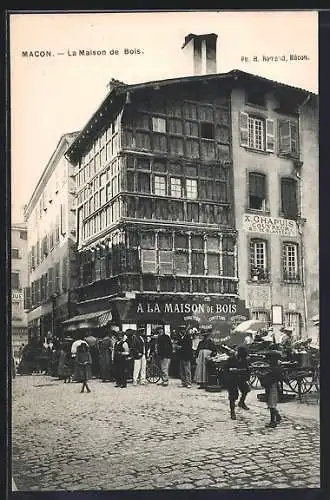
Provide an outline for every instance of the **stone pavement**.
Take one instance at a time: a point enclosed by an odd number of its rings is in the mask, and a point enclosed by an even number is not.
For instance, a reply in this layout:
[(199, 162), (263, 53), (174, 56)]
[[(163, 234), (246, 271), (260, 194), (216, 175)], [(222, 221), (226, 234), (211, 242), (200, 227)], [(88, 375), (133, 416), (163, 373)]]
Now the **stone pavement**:
[(265, 424), (269, 419), (265, 403), (258, 402), (255, 390), (248, 395), (249, 411), (237, 410), (237, 421), (230, 420), (226, 392), (210, 393), (202, 390), (181, 388), (178, 380), (171, 380), (168, 388), (151, 384), (137, 387), (130, 385), (125, 389), (115, 388), (113, 383), (103, 383), (95, 379), (90, 382), (92, 393), (80, 394), (80, 384), (66, 384), (46, 376), (17, 376), (13, 381), (12, 425), (13, 478), (19, 491), (55, 490), (110, 490), (272, 488), (319, 488), (319, 405), (294, 402), (281, 404), (282, 423), (275, 429), (266, 429)]

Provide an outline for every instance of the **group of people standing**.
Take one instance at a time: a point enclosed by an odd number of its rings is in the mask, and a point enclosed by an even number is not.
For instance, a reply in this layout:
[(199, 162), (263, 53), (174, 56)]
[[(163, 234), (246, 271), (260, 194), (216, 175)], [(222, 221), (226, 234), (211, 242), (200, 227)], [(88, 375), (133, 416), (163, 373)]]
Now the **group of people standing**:
[[(93, 343), (88, 343), (88, 337), (84, 336), (72, 343), (60, 345), (58, 357), (58, 375), (65, 383), (74, 380), (87, 380), (92, 376), (98, 376), (103, 382), (114, 381), (117, 387), (123, 388), (127, 387), (127, 380), (132, 378), (134, 386), (146, 384), (147, 359), (153, 358), (159, 365), (161, 376), (160, 385), (167, 387), (169, 383), (169, 371), (174, 352), (179, 362), (179, 371), (182, 387), (191, 388), (193, 378), (200, 388), (206, 387), (207, 379), (207, 361), (211, 355), (216, 353), (216, 347), (210, 337), (211, 331), (203, 331), (199, 332), (202, 338), (196, 346), (194, 329), (189, 328), (176, 335), (175, 341), (166, 333), (164, 328), (159, 328), (150, 335), (143, 335), (134, 330), (118, 331), (110, 331), (97, 341), (97, 346)], [(88, 393), (90, 388), (85, 386)]]
[[(128, 379), (132, 378), (134, 386), (146, 384), (147, 359), (154, 356), (159, 365), (161, 376), (160, 385), (166, 387), (169, 383), (169, 370), (172, 357), (175, 349), (179, 363), (179, 371), (182, 387), (191, 388), (193, 379), (198, 385), (199, 389), (205, 388), (208, 381), (208, 362), (217, 352), (217, 348), (211, 337), (211, 330), (198, 331), (199, 337), (197, 346), (195, 333), (191, 327), (176, 336), (175, 347), (173, 341), (163, 328), (159, 328), (153, 335), (145, 336), (133, 330), (110, 332), (100, 339), (98, 344), (99, 366), (99, 376), (103, 382), (114, 381), (115, 387), (126, 388)], [(228, 357), (223, 366), (223, 384), (228, 393), (230, 415), (231, 419), (236, 420), (236, 407), (245, 410), (250, 410), (245, 401), (251, 389), (249, 384), (250, 372), (248, 361), (248, 351), (246, 345), (227, 351)], [(86, 340), (80, 339), (72, 344), (70, 349), (60, 354), (58, 374), (66, 382), (70, 382), (72, 375), (75, 380), (82, 382), (81, 392), (91, 392), (88, 381), (92, 374), (92, 365), (93, 361), (90, 347)], [(282, 421), (277, 408), (279, 397), (279, 385), (281, 381), (281, 371), (278, 365), (279, 355), (277, 351), (271, 349), (268, 355), (269, 369), (261, 380), (262, 385), (265, 389), (266, 399), (270, 414), (270, 423), (266, 426), (275, 427)]]

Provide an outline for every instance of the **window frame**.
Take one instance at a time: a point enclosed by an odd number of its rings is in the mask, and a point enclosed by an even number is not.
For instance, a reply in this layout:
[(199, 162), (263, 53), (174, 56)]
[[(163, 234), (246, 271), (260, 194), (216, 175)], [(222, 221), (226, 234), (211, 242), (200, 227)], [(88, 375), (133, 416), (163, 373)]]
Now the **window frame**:
[[(291, 156), (295, 158), (298, 158), (300, 154), (299, 128), (299, 121), (292, 119), (282, 118), (278, 120), (278, 155), (283, 156)], [(287, 124), (289, 128), (288, 135), (283, 135), (280, 128)], [(287, 149), (283, 144), (285, 138), (289, 143)], [(293, 139), (292, 129), (295, 128), (295, 139)], [(295, 144), (295, 152), (293, 149), (293, 141)]]
[[(266, 212), (268, 211), (268, 197), (267, 180), (267, 176), (265, 173), (257, 171), (248, 171), (247, 174), (247, 208), (249, 211)], [(256, 176), (263, 177), (264, 181), (264, 197), (262, 203), (262, 208), (257, 208), (251, 207), (251, 187), (252, 183), (251, 182), (251, 178), (252, 176)]]
[[(19, 270), (11, 270), (11, 289), (14, 290), (20, 290), (21, 288), (21, 283), (20, 278), (21, 274)], [(17, 279), (18, 287), (14, 287), (13, 284), (13, 275), (17, 275)]]
[[(183, 179), (180, 177), (171, 176), (170, 179), (170, 196), (173, 198), (179, 199), (182, 198), (183, 184)], [(174, 194), (177, 190), (176, 188), (174, 190), (173, 187), (172, 181), (179, 181), (180, 183), (180, 193)], [(177, 187), (179, 186), (175, 186)]]
[[(20, 254), (20, 250), (21, 249), (12, 247), (11, 250), (11, 259), (13, 259), (18, 260), (22, 258)], [(13, 256), (13, 251), (17, 251), (17, 255), (15, 256)]]
[[(154, 132), (156, 132), (166, 134), (167, 132), (167, 125), (166, 118), (158, 116), (152, 116), (151, 124), (152, 126), (151, 130)], [(162, 123), (162, 127), (158, 126)]]
[[(197, 200), (198, 198), (198, 180), (194, 178), (186, 177), (186, 187), (186, 198), (190, 200)], [(191, 189), (188, 189), (188, 183), (195, 183), (196, 187), (195, 191)], [(192, 194), (193, 196), (190, 195)]]
[[(282, 273), (282, 279), (284, 283), (299, 283), (301, 279), (300, 274), (300, 260), (299, 245), (297, 242), (289, 241), (283, 241), (281, 247), (281, 253), (282, 263), (281, 267)], [(294, 264), (295, 272), (291, 277), (288, 267), (290, 256), (288, 253), (289, 247), (294, 248), (294, 260), (295, 266)]]
[[(153, 188), (154, 186), (153, 192), (155, 195), (160, 196), (166, 196), (167, 194), (167, 176), (165, 175), (160, 175), (157, 173), (158, 174), (154, 174), (154, 181)], [(164, 189), (162, 189), (158, 190), (159, 187), (162, 187), (160, 182), (159, 184), (159, 181), (160, 179), (164, 181), (164, 183), (163, 185)]]
[[(276, 136), (275, 133), (275, 120), (261, 115), (259, 114), (240, 111), (239, 114), (239, 129), (240, 145), (252, 151), (260, 153), (275, 153)], [(261, 136), (262, 142), (262, 147), (258, 148), (257, 149), (255, 141), (251, 142), (250, 124), (250, 120), (259, 121), (262, 125), (262, 132)], [(255, 123), (254, 128), (255, 130)]]
[[(269, 243), (267, 239), (254, 237), (249, 239), (249, 271), (248, 282), (270, 282), (270, 266), (269, 247)], [(263, 245), (263, 258), (264, 262), (263, 266), (258, 266), (257, 245), (261, 244)], [(253, 261), (252, 258), (252, 245), (254, 246), (253, 251)]]

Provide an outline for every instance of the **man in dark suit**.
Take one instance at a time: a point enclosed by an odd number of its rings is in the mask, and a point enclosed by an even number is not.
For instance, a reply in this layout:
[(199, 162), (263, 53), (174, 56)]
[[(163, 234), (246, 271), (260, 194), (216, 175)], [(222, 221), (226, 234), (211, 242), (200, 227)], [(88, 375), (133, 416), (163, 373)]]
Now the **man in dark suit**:
[(190, 388), (192, 387), (191, 380), (191, 363), (193, 355), (192, 342), (192, 335), (190, 329), (187, 329), (182, 336), (178, 339), (178, 345), (180, 346), (178, 354), (180, 361), (180, 375), (181, 379), (182, 387)]

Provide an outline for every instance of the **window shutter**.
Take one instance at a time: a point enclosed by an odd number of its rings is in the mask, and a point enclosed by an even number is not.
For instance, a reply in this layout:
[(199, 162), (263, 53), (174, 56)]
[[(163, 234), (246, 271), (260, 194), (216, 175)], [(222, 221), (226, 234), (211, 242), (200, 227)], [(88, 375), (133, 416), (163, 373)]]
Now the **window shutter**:
[(282, 211), (284, 216), (291, 217), (297, 217), (298, 212), (297, 195), (297, 184), (295, 180), (291, 179), (282, 179), (281, 184)]
[(244, 112), (240, 112), (240, 142), (241, 146), (248, 146), (248, 114)]
[(24, 308), (25, 310), (29, 310), (31, 307), (31, 291), (30, 287), (26, 287), (24, 290)]
[(266, 151), (269, 152), (274, 152), (275, 148), (275, 133), (274, 120), (270, 119), (266, 119)]
[(290, 122), (290, 145), (291, 153), (296, 154), (298, 154), (298, 127), (296, 123)]
[(289, 153), (291, 150), (291, 139), (290, 126), (290, 122), (287, 120), (283, 121), (279, 121), (279, 152), (282, 153)]

